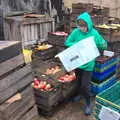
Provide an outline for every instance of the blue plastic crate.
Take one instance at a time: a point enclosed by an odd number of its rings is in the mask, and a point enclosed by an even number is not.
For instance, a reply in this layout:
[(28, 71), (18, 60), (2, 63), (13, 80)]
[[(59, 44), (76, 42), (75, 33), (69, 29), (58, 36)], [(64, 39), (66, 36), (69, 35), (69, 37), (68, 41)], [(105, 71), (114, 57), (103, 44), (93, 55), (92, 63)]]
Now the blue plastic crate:
[(103, 82), (99, 84), (92, 82), (91, 85), (91, 91), (95, 94), (97, 94), (103, 91), (111, 86), (115, 83), (116, 83), (116, 74), (114, 75), (110, 78)]
[(110, 59), (110, 60), (105, 62), (104, 64), (96, 62), (95, 67), (96, 68), (101, 69), (107, 66), (108, 66), (118, 60), (116, 59), (118, 58), (114, 58)]
[(94, 72), (98, 72), (99, 73), (103, 72), (112, 67), (115, 65), (117, 65), (117, 61), (116, 61), (114, 62), (113, 62), (107, 66), (103, 67), (104, 68), (99, 68), (95, 67)]
[(113, 66), (107, 70), (103, 72), (99, 73), (97, 72), (93, 72), (93, 77), (92, 75), (93, 79), (100, 81), (102, 81), (116, 71), (117, 67), (117, 65), (115, 65)]

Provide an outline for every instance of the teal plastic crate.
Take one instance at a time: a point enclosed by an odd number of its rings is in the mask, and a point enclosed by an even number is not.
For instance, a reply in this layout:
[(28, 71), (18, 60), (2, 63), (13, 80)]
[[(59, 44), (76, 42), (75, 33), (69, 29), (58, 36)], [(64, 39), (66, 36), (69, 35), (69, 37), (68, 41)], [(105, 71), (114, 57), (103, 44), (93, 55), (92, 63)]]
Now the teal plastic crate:
[(120, 82), (118, 82), (109, 88), (100, 93), (96, 96), (96, 101), (97, 103), (106, 107), (108, 107), (115, 111), (120, 113)]

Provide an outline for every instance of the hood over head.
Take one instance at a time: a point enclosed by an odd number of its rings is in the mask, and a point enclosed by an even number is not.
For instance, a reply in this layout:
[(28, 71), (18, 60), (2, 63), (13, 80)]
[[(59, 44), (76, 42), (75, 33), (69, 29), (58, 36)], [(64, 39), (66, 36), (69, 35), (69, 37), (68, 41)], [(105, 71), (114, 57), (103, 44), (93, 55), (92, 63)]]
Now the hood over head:
[(90, 15), (86, 12), (85, 12), (81, 14), (77, 17), (77, 19), (75, 20), (79, 21), (77, 20), (82, 20), (87, 23), (88, 31), (88, 32), (92, 30), (93, 26), (93, 25)]

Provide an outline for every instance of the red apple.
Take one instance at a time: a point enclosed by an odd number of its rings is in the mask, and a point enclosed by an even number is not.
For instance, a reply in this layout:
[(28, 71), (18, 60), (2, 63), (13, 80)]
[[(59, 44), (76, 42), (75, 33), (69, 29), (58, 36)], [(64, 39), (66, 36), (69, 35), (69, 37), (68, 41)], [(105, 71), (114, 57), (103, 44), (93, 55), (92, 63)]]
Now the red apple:
[(49, 84), (47, 84), (45, 88), (45, 90), (47, 90), (51, 88), (51, 85)]
[(64, 80), (64, 77), (61, 77), (58, 79), (63, 80)]
[(38, 82), (40, 81), (36, 78), (35, 77), (33, 81), (35, 85), (39, 85), (40, 82)]

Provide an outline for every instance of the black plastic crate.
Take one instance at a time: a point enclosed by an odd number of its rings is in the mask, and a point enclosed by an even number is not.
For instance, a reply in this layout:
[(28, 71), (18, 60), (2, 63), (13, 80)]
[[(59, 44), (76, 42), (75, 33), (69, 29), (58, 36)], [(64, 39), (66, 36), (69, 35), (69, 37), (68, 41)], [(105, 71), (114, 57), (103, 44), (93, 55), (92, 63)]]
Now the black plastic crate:
[(78, 86), (79, 88), (78, 84), (79, 85), (77, 80), (75, 80), (69, 83), (63, 83), (62, 85), (62, 89), (64, 101), (68, 100), (69, 99), (75, 95), (76, 95), (78, 91)]
[(49, 107), (56, 105), (62, 97), (62, 89), (60, 85), (56, 87), (51, 91), (42, 91), (39, 89), (34, 89), (34, 93), (36, 104), (37, 104), (40, 105), (38, 104), (43, 105)]
[(37, 58), (42, 60), (46, 60), (54, 57), (57, 53), (57, 49), (54, 47), (52, 47), (46, 50), (40, 51), (42, 50), (33, 50), (32, 58), (35, 59), (36, 58), (37, 60)]
[(64, 42), (65, 42), (67, 36), (65, 35), (56, 35), (52, 33), (48, 33), (48, 43), (49, 43), (56, 46), (64, 46)]

